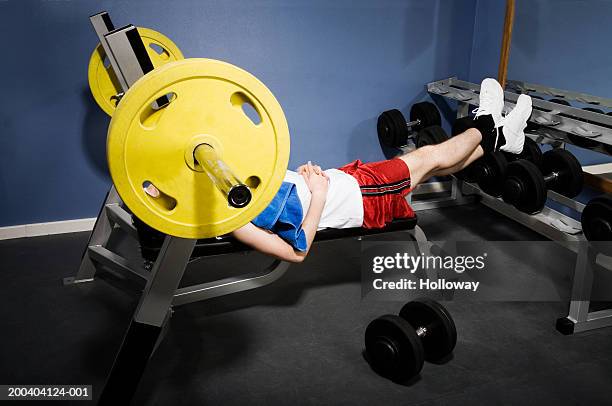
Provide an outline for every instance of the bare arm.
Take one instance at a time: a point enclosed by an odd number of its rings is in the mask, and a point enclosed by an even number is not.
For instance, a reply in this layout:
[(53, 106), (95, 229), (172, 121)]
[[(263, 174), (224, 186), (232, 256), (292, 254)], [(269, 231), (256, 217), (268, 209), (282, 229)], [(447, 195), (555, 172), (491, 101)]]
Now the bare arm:
[(297, 263), (303, 261), (305, 255), (300, 255), (299, 251), (294, 250), (292, 246), (286, 242), (277, 235), (273, 233), (258, 227), (251, 223), (247, 224), (231, 233), (236, 239), (245, 244), (258, 251), (284, 261)]
[(297, 263), (303, 261), (307, 255), (310, 249), (316, 233), (325, 201), (324, 196), (323, 198), (313, 195), (308, 212), (302, 224), (302, 228), (305, 232), (307, 241), (307, 247), (306, 251), (297, 251), (292, 246), (277, 235), (273, 233), (258, 227), (250, 223), (234, 231), (232, 234), (236, 239), (258, 251), (284, 261)]
[(320, 171), (320, 167), (316, 172), (311, 166), (312, 170), (303, 175), (306, 179), (311, 191), (312, 195), (308, 211), (301, 225), (306, 235), (307, 243), (307, 250), (302, 252), (296, 250), (289, 244), (277, 235), (260, 228), (250, 223), (231, 233), (236, 239), (258, 251), (284, 261), (293, 262), (302, 262), (309, 252), (316, 234), (327, 195), (327, 189), (328, 181), (325, 175)]

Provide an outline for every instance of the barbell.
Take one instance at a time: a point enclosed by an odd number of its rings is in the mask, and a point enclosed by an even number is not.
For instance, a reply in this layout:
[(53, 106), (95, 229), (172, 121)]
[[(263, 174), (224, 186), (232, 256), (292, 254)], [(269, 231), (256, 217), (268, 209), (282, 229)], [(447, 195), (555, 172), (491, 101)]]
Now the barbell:
[[(88, 67), (88, 81), (91, 92), (96, 102), (105, 113), (111, 116), (121, 98), (123, 91), (112, 68), (109, 63), (102, 45), (98, 44), (91, 55)], [(170, 62), (184, 59), (183, 55), (178, 47), (166, 36), (158, 32), (148, 28), (138, 27), (137, 29), (154, 68), (158, 67)]]
[[(110, 173), (119, 195), (131, 211), (146, 224), (163, 233), (177, 237), (197, 239), (213, 237), (229, 233), (248, 223), (266, 208), (281, 186), (288, 164), (290, 145), (288, 126), (281, 106), (267, 87), (250, 73), (228, 63), (210, 59), (193, 58), (170, 62), (149, 72), (133, 84), (117, 106), (110, 123), (107, 141), (107, 155)], [(152, 184), (159, 192), (157, 198), (147, 194), (144, 188)], [(246, 108), (255, 112), (257, 117), (247, 114)], [(168, 101), (160, 106), (157, 101), (161, 99)]]

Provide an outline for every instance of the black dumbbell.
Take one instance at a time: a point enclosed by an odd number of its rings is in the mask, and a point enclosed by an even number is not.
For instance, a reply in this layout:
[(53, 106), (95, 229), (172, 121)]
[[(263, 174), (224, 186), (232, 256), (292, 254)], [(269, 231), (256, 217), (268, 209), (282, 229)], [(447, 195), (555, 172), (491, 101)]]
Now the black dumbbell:
[(418, 132), (415, 142), (417, 148), (420, 148), (426, 145), (433, 145), (441, 143), (445, 141), (449, 138), (443, 128), (437, 125), (433, 125), (422, 129)]
[(530, 138), (526, 137), (524, 143), (523, 149), (520, 154), (504, 153), (509, 163), (520, 159), (524, 159), (529, 161), (535, 164), (539, 169), (542, 164), (542, 152), (537, 142), (536, 142)]
[(570, 152), (563, 149), (554, 149), (542, 155), (542, 171), (534, 164), (526, 160), (519, 160), (508, 164), (502, 195), (504, 201), (515, 206), (520, 211), (531, 214), (537, 213), (543, 209), (547, 198), (547, 188), (568, 197), (574, 197), (579, 194), (583, 186), (583, 175), (580, 163)]
[(582, 212), (581, 221), (583, 232), (586, 239), (601, 252), (612, 257), (612, 196), (608, 195), (603, 195), (594, 198), (588, 202)]
[(406, 145), (410, 136), (430, 126), (441, 126), (441, 117), (439, 111), (433, 103), (427, 102), (421, 102), (413, 105), (410, 111), (410, 120), (408, 123), (403, 115), (399, 110), (394, 109), (383, 112), (378, 118), (377, 125), (377, 130), (378, 136), (382, 144), (387, 146), (396, 148)]
[(503, 191), (503, 186), (506, 175), (508, 164), (506, 156), (503, 152), (498, 151), (496, 152), (488, 153), (472, 163), (469, 167), (469, 177), (475, 181), (483, 192), (495, 197), (500, 197)]
[[(500, 196), (507, 163), (506, 157), (501, 152), (496, 152), (491, 154), (487, 154), (459, 172), (454, 175), (458, 178), (470, 182), (476, 182), (485, 193), (495, 196)], [(470, 128), (473, 128), (473, 118), (469, 117), (463, 117), (455, 120), (452, 127), (452, 135), (455, 136), (464, 132)]]
[(455, 347), (457, 339), (457, 333), (455, 323), (446, 309), (438, 302), (427, 299), (418, 299), (405, 304), (398, 315), (384, 315), (370, 322), (366, 329), (365, 336), (366, 357), (373, 370), (379, 374), (395, 382), (402, 383), (419, 374), (425, 360), (432, 362), (440, 362), (450, 355)]
[[(526, 138), (522, 152), (518, 154), (503, 153), (506, 159), (500, 158), (498, 153), (492, 156), (486, 156), (476, 161), (472, 165), (454, 174), (458, 178), (470, 182), (477, 182), (482, 190), (486, 193), (496, 197), (502, 196), (501, 194), (507, 163), (520, 159), (526, 159), (541, 167), (542, 152), (538, 144), (530, 138)], [(468, 129), (473, 127), (473, 119), (469, 117), (465, 117), (456, 119), (452, 127), (452, 135), (454, 136), (464, 132)]]
[(474, 119), (469, 116), (465, 116), (467, 117), (456, 118), (452, 126), (452, 130), (451, 132), (452, 136), (455, 136), (464, 132), (468, 130), (469, 129), (474, 127)]
[(465, 169), (469, 170), (468, 178), (477, 183), (482, 191), (494, 197), (498, 197), (502, 196), (505, 177), (506, 179), (508, 163), (523, 159), (533, 163), (539, 168), (541, 168), (542, 162), (542, 152), (537, 143), (530, 138), (526, 138), (524, 144), (523, 151), (519, 154), (513, 154), (505, 152), (496, 152), (487, 154)]

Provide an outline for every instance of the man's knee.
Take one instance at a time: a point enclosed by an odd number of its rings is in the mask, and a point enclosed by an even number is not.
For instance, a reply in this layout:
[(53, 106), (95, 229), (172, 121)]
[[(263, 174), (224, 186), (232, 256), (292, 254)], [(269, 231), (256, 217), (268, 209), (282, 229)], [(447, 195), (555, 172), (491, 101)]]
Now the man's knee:
[(415, 152), (418, 152), (421, 158), (421, 165), (425, 172), (429, 172), (437, 170), (443, 168), (444, 159), (441, 153), (438, 145), (426, 145), (416, 150)]
[(429, 173), (439, 169), (439, 154), (435, 145), (428, 145), (417, 149), (401, 157), (401, 159), (405, 161), (410, 171), (413, 186), (423, 181)]

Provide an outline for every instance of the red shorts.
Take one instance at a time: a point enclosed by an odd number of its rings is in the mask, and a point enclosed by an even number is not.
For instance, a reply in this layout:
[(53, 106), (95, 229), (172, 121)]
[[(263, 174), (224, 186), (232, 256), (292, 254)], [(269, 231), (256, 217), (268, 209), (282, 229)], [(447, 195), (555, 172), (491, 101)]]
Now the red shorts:
[(364, 213), (363, 228), (382, 228), (394, 219), (414, 217), (415, 213), (406, 200), (406, 195), (412, 190), (411, 185), (409, 168), (403, 160), (397, 158), (378, 162), (363, 163), (359, 160), (354, 161), (338, 169), (355, 177), (360, 187), (363, 199)]

